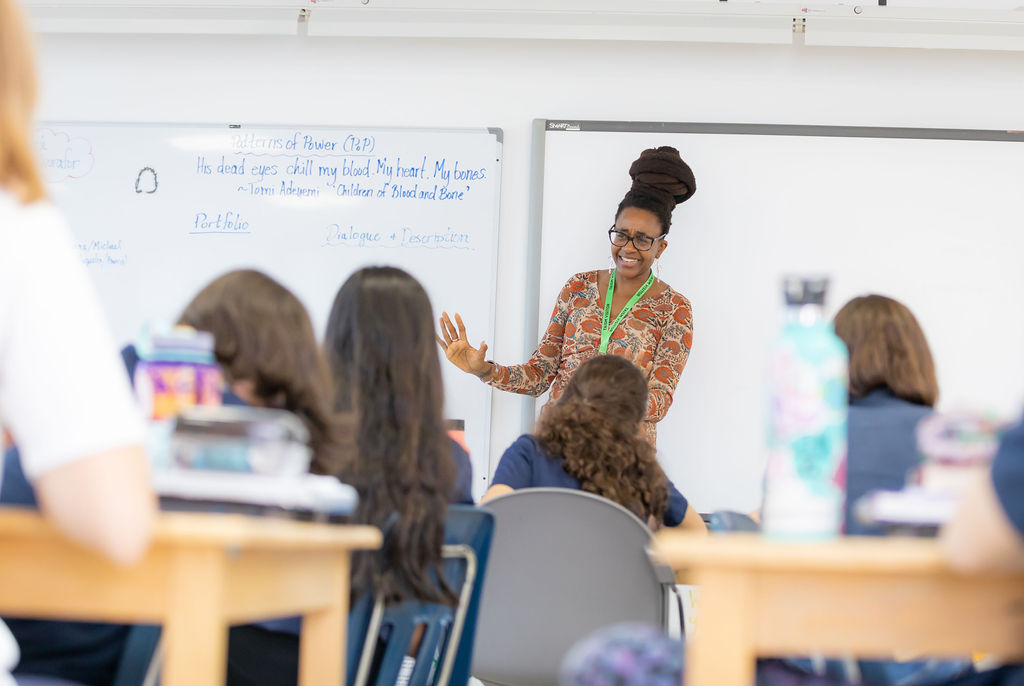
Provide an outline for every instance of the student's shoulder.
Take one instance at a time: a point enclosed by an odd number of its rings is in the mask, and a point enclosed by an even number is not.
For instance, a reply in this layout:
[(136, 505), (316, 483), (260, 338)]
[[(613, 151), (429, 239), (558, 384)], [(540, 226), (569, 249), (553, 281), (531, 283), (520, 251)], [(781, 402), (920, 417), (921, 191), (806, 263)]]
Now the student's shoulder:
[(515, 489), (533, 486), (536, 460), (541, 451), (534, 437), (528, 434), (523, 434), (512, 443), (504, 452), (495, 471), (491, 484), (502, 484), (507, 485)]
[(11, 195), (0, 188), (0, 235), (5, 244), (21, 246), (40, 245), (44, 247), (57, 243), (70, 241), (70, 234), (62, 214), (49, 201), (39, 201), (23, 205)]
[(505, 454), (510, 455), (520, 456), (531, 460), (539, 455), (543, 455), (543, 451), (535, 436), (528, 434), (522, 434), (506, 449)]
[(0, 189), (0, 281), (8, 292), (23, 288), (33, 288), (29, 283), (49, 282), (69, 293), (78, 292), (87, 276), (74, 247), (72, 235), (62, 214), (49, 202), (42, 201), (24, 205)]

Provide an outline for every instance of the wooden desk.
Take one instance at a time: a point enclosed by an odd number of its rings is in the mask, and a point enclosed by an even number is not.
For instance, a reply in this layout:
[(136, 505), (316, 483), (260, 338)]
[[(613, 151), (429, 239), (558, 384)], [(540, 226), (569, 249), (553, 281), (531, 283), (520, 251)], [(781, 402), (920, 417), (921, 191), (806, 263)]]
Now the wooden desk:
[(373, 527), (337, 526), (219, 514), (167, 513), (160, 516), (153, 544), (142, 562), (125, 569), (68, 542), (36, 513), (0, 509), (0, 613), (13, 616), (163, 624), (165, 652), (162, 683), (168, 686), (212, 686), (225, 683), (228, 625), (300, 613), (304, 618), (300, 647), (300, 685), (344, 684), (344, 652), (349, 590), (349, 558), (351, 550), (379, 548), (381, 533)]
[(850, 537), (822, 543), (788, 543), (766, 540), (753, 533), (700, 537), (670, 530), (656, 535), (656, 554), (699, 588), (696, 631), (687, 648), (686, 686), (750, 686), (754, 681), (755, 657), (815, 653), (885, 657), (898, 654), (966, 655), (976, 650), (1013, 658), (1024, 654), (1024, 575), (962, 576), (947, 569), (934, 539)]

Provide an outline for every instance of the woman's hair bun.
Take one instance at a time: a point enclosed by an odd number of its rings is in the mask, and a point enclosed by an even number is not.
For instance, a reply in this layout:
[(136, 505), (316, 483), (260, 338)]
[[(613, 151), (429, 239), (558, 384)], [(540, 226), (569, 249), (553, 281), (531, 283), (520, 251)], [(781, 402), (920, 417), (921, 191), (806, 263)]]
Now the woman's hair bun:
[(696, 190), (695, 178), (691, 169), (681, 158), (678, 150), (670, 146), (645, 149), (630, 167), (629, 173), (633, 181), (632, 190), (664, 197), (671, 196), (675, 204), (681, 203), (690, 198)]

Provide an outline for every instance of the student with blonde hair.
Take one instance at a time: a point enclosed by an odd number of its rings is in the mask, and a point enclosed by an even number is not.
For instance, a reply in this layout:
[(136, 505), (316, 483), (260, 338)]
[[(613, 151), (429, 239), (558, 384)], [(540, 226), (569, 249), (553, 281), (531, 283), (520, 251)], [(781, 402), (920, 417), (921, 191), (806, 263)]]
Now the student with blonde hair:
[[(20, 448), (25, 471), (34, 484), (43, 515), (69, 538), (122, 564), (130, 564), (142, 556), (151, 537), (156, 508), (142, 444), (142, 425), (87, 272), (73, 248), (72, 238), (62, 217), (47, 200), (31, 140), (33, 108), (36, 96), (33, 50), (19, 10), (13, 0), (0, 0), (0, 424)], [(13, 684), (9, 672), (17, 662), (17, 649), (5, 628), (0, 639), (0, 684)]]

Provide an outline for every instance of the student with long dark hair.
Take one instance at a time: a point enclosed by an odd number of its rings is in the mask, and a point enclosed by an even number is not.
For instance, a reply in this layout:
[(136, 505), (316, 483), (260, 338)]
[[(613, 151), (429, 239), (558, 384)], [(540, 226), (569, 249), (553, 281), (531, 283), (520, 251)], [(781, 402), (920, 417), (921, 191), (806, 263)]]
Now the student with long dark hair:
[(585, 490), (618, 503), (646, 521), (704, 531), (704, 521), (667, 478), (656, 460), (654, 447), (645, 439), (641, 429), (647, 406), (648, 384), (641, 371), (627, 359), (614, 355), (601, 355), (588, 360), (576, 371), (559, 400), (541, 416), (535, 435), (523, 435), (504, 452), (484, 500), (522, 488), (539, 487), (559, 487)]
[(464, 500), (469, 486), (469, 457), (447, 436), (443, 415), (443, 388), (439, 359), (434, 343), (432, 307), (424, 289), (410, 274), (393, 267), (369, 267), (355, 272), (339, 290), (330, 312), (324, 347), (335, 385), (335, 407), (352, 426), (351, 459), (341, 478), (359, 491), (360, 501), (354, 520), (382, 528), (386, 533), (383, 554), (368, 553), (355, 556), (352, 585), (356, 593), (384, 589), (391, 600), (410, 596), (425, 600), (438, 600), (448, 595), (431, 580), (430, 573), (440, 561), (446, 506), (453, 500)]
[[(323, 347), (334, 385), (334, 409), (338, 414), (343, 436), (338, 465), (333, 473), (359, 491), (359, 504), (350, 522), (376, 526), (385, 533), (381, 551), (353, 554), (351, 589), (354, 599), (368, 593), (382, 593), (390, 603), (410, 599), (455, 603), (451, 590), (437, 582), (447, 507), (451, 501), (471, 502), (469, 457), (447, 434), (443, 414), (443, 391), (439, 360), (434, 341), (432, 308), (422, 286), (406, 272), (385, 266), (358, 270), (341, 287), (331, 309)], [(228, 686), (284, 685), (297, 683), (298, 635), (293, 631), (277, 631), (251, 626), (231, 630)]]

